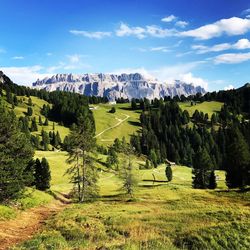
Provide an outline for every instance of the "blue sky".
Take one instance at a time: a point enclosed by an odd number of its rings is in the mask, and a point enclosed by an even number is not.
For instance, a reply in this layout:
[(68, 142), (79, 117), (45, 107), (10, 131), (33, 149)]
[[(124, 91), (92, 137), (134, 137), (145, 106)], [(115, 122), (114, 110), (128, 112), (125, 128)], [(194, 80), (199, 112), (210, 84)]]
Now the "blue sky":
[(169, 83), (176, 79), (192, 82), (206, 86), (208, 90), (216, 90), (240, 86), (250, 81), (250, 0), (177, 0), (173, 1), (159, 0), (128, 0), (124, 1), (106, 0), (52, 0), (10, 0), (1, 2), (0, 29), (0, 68), (17, 83), (27, 85), (40, 78), (57, 73), (90, 73), (101, 72), (106, 73), (139, 72), (152, 76)]

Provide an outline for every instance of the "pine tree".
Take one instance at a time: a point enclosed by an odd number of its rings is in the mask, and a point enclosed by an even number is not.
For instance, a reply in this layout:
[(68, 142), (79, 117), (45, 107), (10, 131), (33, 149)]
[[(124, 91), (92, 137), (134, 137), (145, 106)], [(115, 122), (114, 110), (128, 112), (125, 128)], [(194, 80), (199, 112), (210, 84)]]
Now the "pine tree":
[(133, 197), (135, 189), (137, 186), (138, 182), (136, 178), (135, 177), (133, 170), (132, 156), (133, 150), (130, 146), (131, 145), (125, 145), (127, 146), (123, 148), (123, 151), (126, 157), (123, 162), (123, 164), (120, 170), (120, 177), (123, 183), (121, 190), (122, 190), (131, 197)]
[(249, 173), (250, 175), (250, 154), (249, 147), (246, 142), (242, 134), (238, 128), (237, 127), (233, 127), (230, 131), (230, 141), (227, 150), (227, 159), (226, 178), (226, 182), (228, 187), (231, 188), (235, 188), (239, 187), (243, 189), (249, 182), (250, 178)]
[(29, 96), (28, 103), (28, 105), (31, 106), (33, 105), (32, 100)]
[(43, 129), (41, 133), (42, 137), (42, 144), (44, 151), (48, 151), (48, 144), (50, 143), (50, 139), (48, 133), (45, 131)]
[(165, 170), (165, 174), (168, 181), (168, 182), (172, 181), (172, 176), (173, 178), (172, 173), (172, 171), (171, 166), (167, 165)]
[(55, 138), (56, 141), (55, 146), (58, 147), (62, 142), (59, 132), (57, 131)]
[(135, 99), (133, 97), (131, 101), (131, 106), (132, 110), (136, 110), (137, 108), (137, 104)]
[(46, 118), (44, 124), (42, 125), (47, 126), (49, 125), (48, 118)]
[(36, 117), (34, 117), (31, 122), (31, 127), (30, 131), (33, 132), (34, 131), (38, 131), (36, 120)]
[(196, 188), (205, 189), (209, 187), (209, 180), (211, 172), (213, 169), (213, 164), (209, 155), (206, 149), (204, 147), (203, 149), (199, 149), (195, 156), (193, 160), (193, 171), (192, 171), (194, 175), (193, 180), (193, 187)]
[(154, 167), (156, 168), (157, 167), (157, 163), (158, 161), (157, 156), (154, 150), (152, 149), (151, 148), (149, 157), (151, 161), (152, 162)]
[(28, 107), (27, 110), (27, 114), (28, 116), (32, 116), (33, 112), (33, 109), (30, 107)]
[(0, 201), (17, 197), (21, 192), (24, 188), (26, 181), (27, 176), (28, 178), (27, 172), (25, 173), (26, 168), (28, 164), (32, 159), (34, 153), (31, 145), (29, 140), (25, 134), (20, 132), (17, 125), (17, 121), (14, 113), (6, 110), (3, 106), (0, 98)]
[(39, 116), (39, 125), (42, 126), (43, 126), (43, 124), (41, 116)]
[(36, 188), (43, 191), (48, 189), (50, 188), (50, 184), (51, 178), (50, 169), (48, 161), (47, 162), (46, 158), (42, 158), (41, 163), (39, 159), (36, 159), (35, 166), (35, 182)]
[(217, 186), (215, 173), (213, 170), (210, 174), (209, 180), (209, 184), (208, 188), (211, 189), (215, 189)]
[(69, 155), (68, 162), (74, 165), (68, 169), (67, 173), (71, 176), (71, 181), (73, 184), (73, 195), (77, 198), (80, 203), (84, 202), (97, 196), (99, 190), (97, 185), (98, 175), (97, 170), (93, 162), (94, 160), (91, 154), (95, 146), (94, 129), (90, 119), (87, 116), (86, 118), (80, 117), (78, 122), (79, 126), (74, 127), (71, 131), (68, 139), (70, 143), (69, 148)]

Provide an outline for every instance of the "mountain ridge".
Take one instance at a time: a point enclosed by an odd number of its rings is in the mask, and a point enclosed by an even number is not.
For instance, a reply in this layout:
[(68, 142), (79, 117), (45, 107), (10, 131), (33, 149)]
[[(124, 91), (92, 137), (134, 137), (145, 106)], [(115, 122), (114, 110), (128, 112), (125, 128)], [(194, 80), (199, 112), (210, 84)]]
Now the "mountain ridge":
[(109, 100), (114, 100), (118, 98), (132, 99), (133, 98), (143, 98), (145, 97), (149, 99), (160, 98), (167, 96), (195, 95), (197, 93), (205, 94), (206, 90), (200, 86), (195, 86), (191, 83), (186, 83), (176, 79), (173, 84), (169, 84), (159, 81), (155, 78), (151, 77), (147, 77), (139, 73), (124, 74), (110, 74), (96, 73), (94, 74), (56, 74), (51, 77), (47, 77), (41, 80), (38, 80), (32, 84), (33, 88), (40, 89), (44, 89), (48, 91), (53, 91), (57, 90), (74, 92), (89, 96), (97, 96), (108, 97)]

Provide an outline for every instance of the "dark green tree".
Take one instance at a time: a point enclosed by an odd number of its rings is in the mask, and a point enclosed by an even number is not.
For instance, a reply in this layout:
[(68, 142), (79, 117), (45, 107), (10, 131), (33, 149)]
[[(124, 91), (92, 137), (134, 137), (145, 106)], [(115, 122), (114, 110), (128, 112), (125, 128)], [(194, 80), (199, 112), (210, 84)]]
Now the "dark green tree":
[(194, 175), (193, 180), (193, 186), (194, 188), (205, 189), (209, 187), (209, 181), (211, 172), (213, 169), (213, 164), (211, 159), (206, 149), (204, 147), (203, 149), (199, 149), (197, 153), (195, 155), (193, 161), (193, 171), (192, 171)]
[(27, 110), (27, 114), (28, 116), (32, 116), (33, 112), (33, 109), (30, 107), (28, 107)]
[(35, 185), (38, 190), (40, 190), (44, 191), (50, 188), (51, 175), (50, 170), (49, 164), (46, 158), (42, 158), (41, 163), (39, 159), (36, 159), (35, 166)]
[(29, 140), (26, 135), (19, 130), (17, 125), (17, 121), (15, 117), (14, 113), (8, 111), (2, 104), (0, 98), (0, 201), (15, 198), (21, 193), (25, 186), (27, 176), (27, 171), (25, 172), (26, 168), (28, 164), (32, 159), (34, 152)]
[(33, 132), (34, 131), (38, 131), (38, 129), (36, 121), (36, 117), (33, 117), (32, 121), (31, 122), (31, 127), (30, 131)]
[(167, 165), (165, 171), (166, 179), (167, 177), (168, 182), (172, 181), (173, 176), (172, 171), (172, 170), (171, 166)]
[(228, 187), (231, 188), (235, 188), (239, 187), (243, 190), (248, 183), (249, 185), (250, 177), (250, 154), (249, 147), (246, 142), (242, 134), (238, 128), (233, 126), (230, 130), (230, 139), (229, 144), (227, 148), (227, 157), (226, 178), (226, 182)]

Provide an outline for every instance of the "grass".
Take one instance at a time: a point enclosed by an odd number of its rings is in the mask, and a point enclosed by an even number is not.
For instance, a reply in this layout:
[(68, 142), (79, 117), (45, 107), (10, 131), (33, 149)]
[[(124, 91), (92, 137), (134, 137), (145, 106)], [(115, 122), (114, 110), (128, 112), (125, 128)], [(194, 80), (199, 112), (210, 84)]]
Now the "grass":
[(53, 199), (53, 197), (49, 194), (45, 192), (40, 191), (32, 188), (27, 188), (24, 194), (24, 197), (18, 199), (17, 202), (21, 208), (22, 209), (26, 209), (50, 203)]
[(120, 179), (113, 173), (101, 172), (99, 181), (100, 191), (100, 198), (92, 203), (80, 204), (73, 204), (49, 220), (42, 232), (15, 249), (39, 249), (154, 249), (249, 249), (249, 235), (250, 225), (249, 220), (250, 212), (248, 207), (250, 199), (249, 193), (239, 193), (235, 191), (226, 192), (223, 171), (216, 172), (220, 179), (216, 190), (200, 190), (192, 189), (191, 184), (192, 178), (191, 169), (183, 166), (173, 166), (173, 181), (159, 184), (143, 180), (152, 178), (153, 172), (158, 180), (165, 180), (165, 166), (161, 165), (157, 169), (143, 170), (136, 170), (136, 174), (139, 181), (139, 185), (135, 192), (134, 200), (125, 196), (118, 191), (122, 184)]
[(180, 102), (179, 105), (182, 110), (186, 110), (188, 111), (190, 116), (192, 116), (196, 109), (199, 111), (201, 111), (204, 113), (208, 113), (209, 118), (211, 118), (212, 114), (216, 112), (220, 111), (223, 104), (224, 103), (213, 101), (209, 101), (211, 102), (206, 101), (202, 103), (198, 103), (195, 105), (191, 106), (191, 102)]
[(14, 208), (13, 210), (13, 207), (2, 205), (0, 205), (0, 221), (5, 220), (7, 220), (12, 219), (16, 217), (16, 212)]
[(40, 191), (32, 188), (26, 188), (25, 192), (24, 193), (21, 197), (16, 200), (12, 201), (13, 202), (9, 205), (0, 205), (0, 221), (14, 219), (20, 211), (21, 210), (28, 209), (30, 208), (39, 206), (50, 203), (53, 199), (53, 196), (45, 192)]
[(54, 192), (68, 193), (69, 192), (71, 188), (71, 184), (69, 182), (69, 176), (65, 175), (66, 171), (69, 167), (66, 161), (68, 157), (66, 152), (62, 151), (57, 152), (53, 151), (36, 151), (35, 154), (35, 158), (39, 158), (40, 160), (43, 156), (44, 157), (48, 160), (50, 167), (52, 180), (51, 178), (51, 190)]
[(108, 145), (112, 144), (116, 137), (117, 138), (122, 139), (123, 135), (128, 142), (130, 137), (130, 136), (140, 130), (140, 126), (139, 122), (140, 112), (134, 111), (130, 109), (130, 103), (126, 103), (124, 104), (115, 104), (116, 112), (114, 113), (109, 113), (110, 108), (111, 110), (112, 105), (106, 104), (99, 104), (92, 107), (96, 108), (92, 110), (93, 112), (96, 123), (96, 135), (108, 128), (115, 125), (120, 121), (124, 119), (129, 116), (126, 120), (117, 127), (107, 131), (100, 136), (97, 137), (97, 143), (104, 145)]

